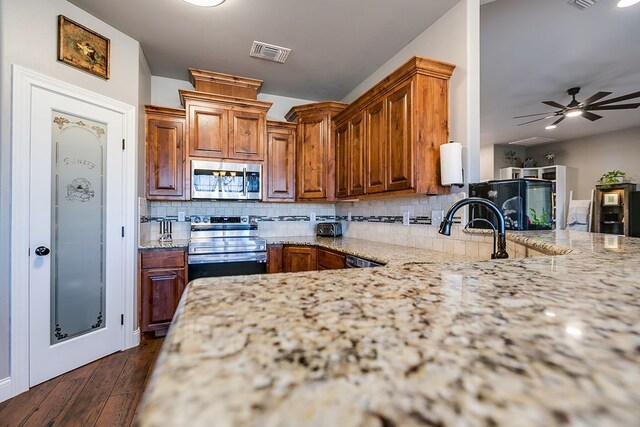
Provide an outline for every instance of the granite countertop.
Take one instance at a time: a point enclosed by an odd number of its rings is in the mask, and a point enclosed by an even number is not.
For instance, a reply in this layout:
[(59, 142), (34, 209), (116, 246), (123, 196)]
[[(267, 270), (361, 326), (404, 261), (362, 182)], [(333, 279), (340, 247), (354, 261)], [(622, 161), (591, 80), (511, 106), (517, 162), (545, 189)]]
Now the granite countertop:
[(172, 239), (174, 240), (163, 242), (158, 241), (160, 240), (155, 240), (142, 243), (139, 244), (139, 250), (160, 249), (165, 249), (172, 248), (181, 249), (188, 248), (189, 244), (189, 239)]
[[(140, 408), (139, 426), (474, 426), (497, 425), (524, 426), (574, 425), (579, 426), (636, 426), (640, 414), (640, 239), (576, 232), (509, 233), (509, 239), (538, 248), (565, 248), (564, 255), (490, 261), (454, 260), (399, 263), (377, 268), (200, 279), (191, 283), (181, 301)], [(368, 241), (371, 250), (376, 252), (376, 244)]]

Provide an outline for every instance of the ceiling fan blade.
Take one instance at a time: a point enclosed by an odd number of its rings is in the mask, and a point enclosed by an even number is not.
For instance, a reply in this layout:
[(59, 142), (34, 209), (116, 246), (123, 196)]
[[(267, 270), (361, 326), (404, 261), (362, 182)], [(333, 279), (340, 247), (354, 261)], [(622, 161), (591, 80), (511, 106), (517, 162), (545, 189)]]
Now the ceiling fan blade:
[(558, 124), (565, 119), (565, 116), (564, 115), (562, 116), (557, 120), (553, 123), (552, 124), (551, 126), (554, 126)]
[(559, 113), (560, 112), (547, 112), (543, 113), (538, 113), (526, 115), (517, 116), (513, 117), (513, 119), (530, 117), (542, 115), (551, 115), (548, 117), (552, 117), (555, 115)]
[(625, 95), (619, 97), (613, 98), (596, 103), (590, 105), (593, 106), (600, 106), (617, 102), (624, 101), (626, 100), (640, 97), (640, 91), (639, 91), (637, 92), (636, 92)]
[(603, 117), (602, 116), (592, 113), (588, 111), (583, 111), (582, 117), (583, 117), (591, 121), (594, 121), (599, 119)]
[(554, 101), (542, 101), (542, 103), (556, 108), (564, 109), (566, 108), (565, 106)]
[(609, 110), (628, 109), (632, 109), (640, 107), (640, 103), (632, 103), (632, 104), (610, 105), (592, 105), (587, 107), (587, 110)]
[(539, 121), (544, 120), (548, 118), (554, 117), (553, 115), (551, 116), (549, 116), (536, 119), (522, 123), (521, 123), (516, 126), (521, 126), (527, 124)]
[(600, 91), (587, 99), (583, 102), (583, 106), (587, 106), (613, 93), (611, 92), (606, 92)]

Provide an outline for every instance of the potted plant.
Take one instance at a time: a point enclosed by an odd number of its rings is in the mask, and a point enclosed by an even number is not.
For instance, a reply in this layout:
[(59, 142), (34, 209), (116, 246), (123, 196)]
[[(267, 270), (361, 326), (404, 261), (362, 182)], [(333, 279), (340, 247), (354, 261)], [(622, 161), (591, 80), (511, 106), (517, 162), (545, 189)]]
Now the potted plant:
[(600, 188), (605, 190), (611, 188), (611, 184), (616, 184), (622, 182), (626, 176), (626, 172), (619, 170), (613, 170), (605, 173), (601, 176), (597, 183), (600, 187)]

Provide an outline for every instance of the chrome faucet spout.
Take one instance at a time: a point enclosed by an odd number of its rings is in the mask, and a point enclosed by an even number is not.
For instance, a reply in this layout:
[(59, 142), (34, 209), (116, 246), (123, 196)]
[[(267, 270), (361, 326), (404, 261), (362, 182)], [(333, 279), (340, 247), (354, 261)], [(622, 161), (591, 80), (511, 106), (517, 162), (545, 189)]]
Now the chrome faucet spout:
[(504, 259), (508, 258), (508, 254), (506, 250), (506, 229), (504, 216), (498, 207), (494, 203), (489, 200), (481, 198), (470, 197), (460, 200), (451, 206), (440, 225), (439, 233), (445, 235), (449, 236), (451, 231), (451, 226), (453, 223), (453, 217), (456, 211), (465, 206), (474, 204), (484, 206), (491, 210), (494, 214), (498, 222), (497, 231), (498, 234), (497, 249), (492, 255), (492, 259)]

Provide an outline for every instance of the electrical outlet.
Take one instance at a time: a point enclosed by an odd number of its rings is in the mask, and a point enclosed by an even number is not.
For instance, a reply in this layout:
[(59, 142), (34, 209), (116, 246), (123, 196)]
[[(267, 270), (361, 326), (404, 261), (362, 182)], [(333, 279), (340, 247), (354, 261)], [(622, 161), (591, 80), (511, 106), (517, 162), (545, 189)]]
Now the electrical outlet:
[(403, 211), (403, 225), (409, 225), (410, 223), (410, 215), (409, 211), (405, 211), (404, 213)]
[(350, 212), (348, 212), (347, 219), (347, 221), (350, 221), (348, 222), (352, 221), (352, 213)]
[(181, 222), (185, 221), (186, 217), (186, 216), (185, 212), (178, 212), (178, 221), (182, 221)]
[(316, 214), (315, 212), (311, 212), (309, 216), (310, 216), (310, 220), (311, 222), (315, 222), (316, 220)]
[(439, 226), (443, 220), (444, 216), (444, 211), (440, 210), (433, 210), (435, 211), (431, 211), (431, 224), (434, 226)]

